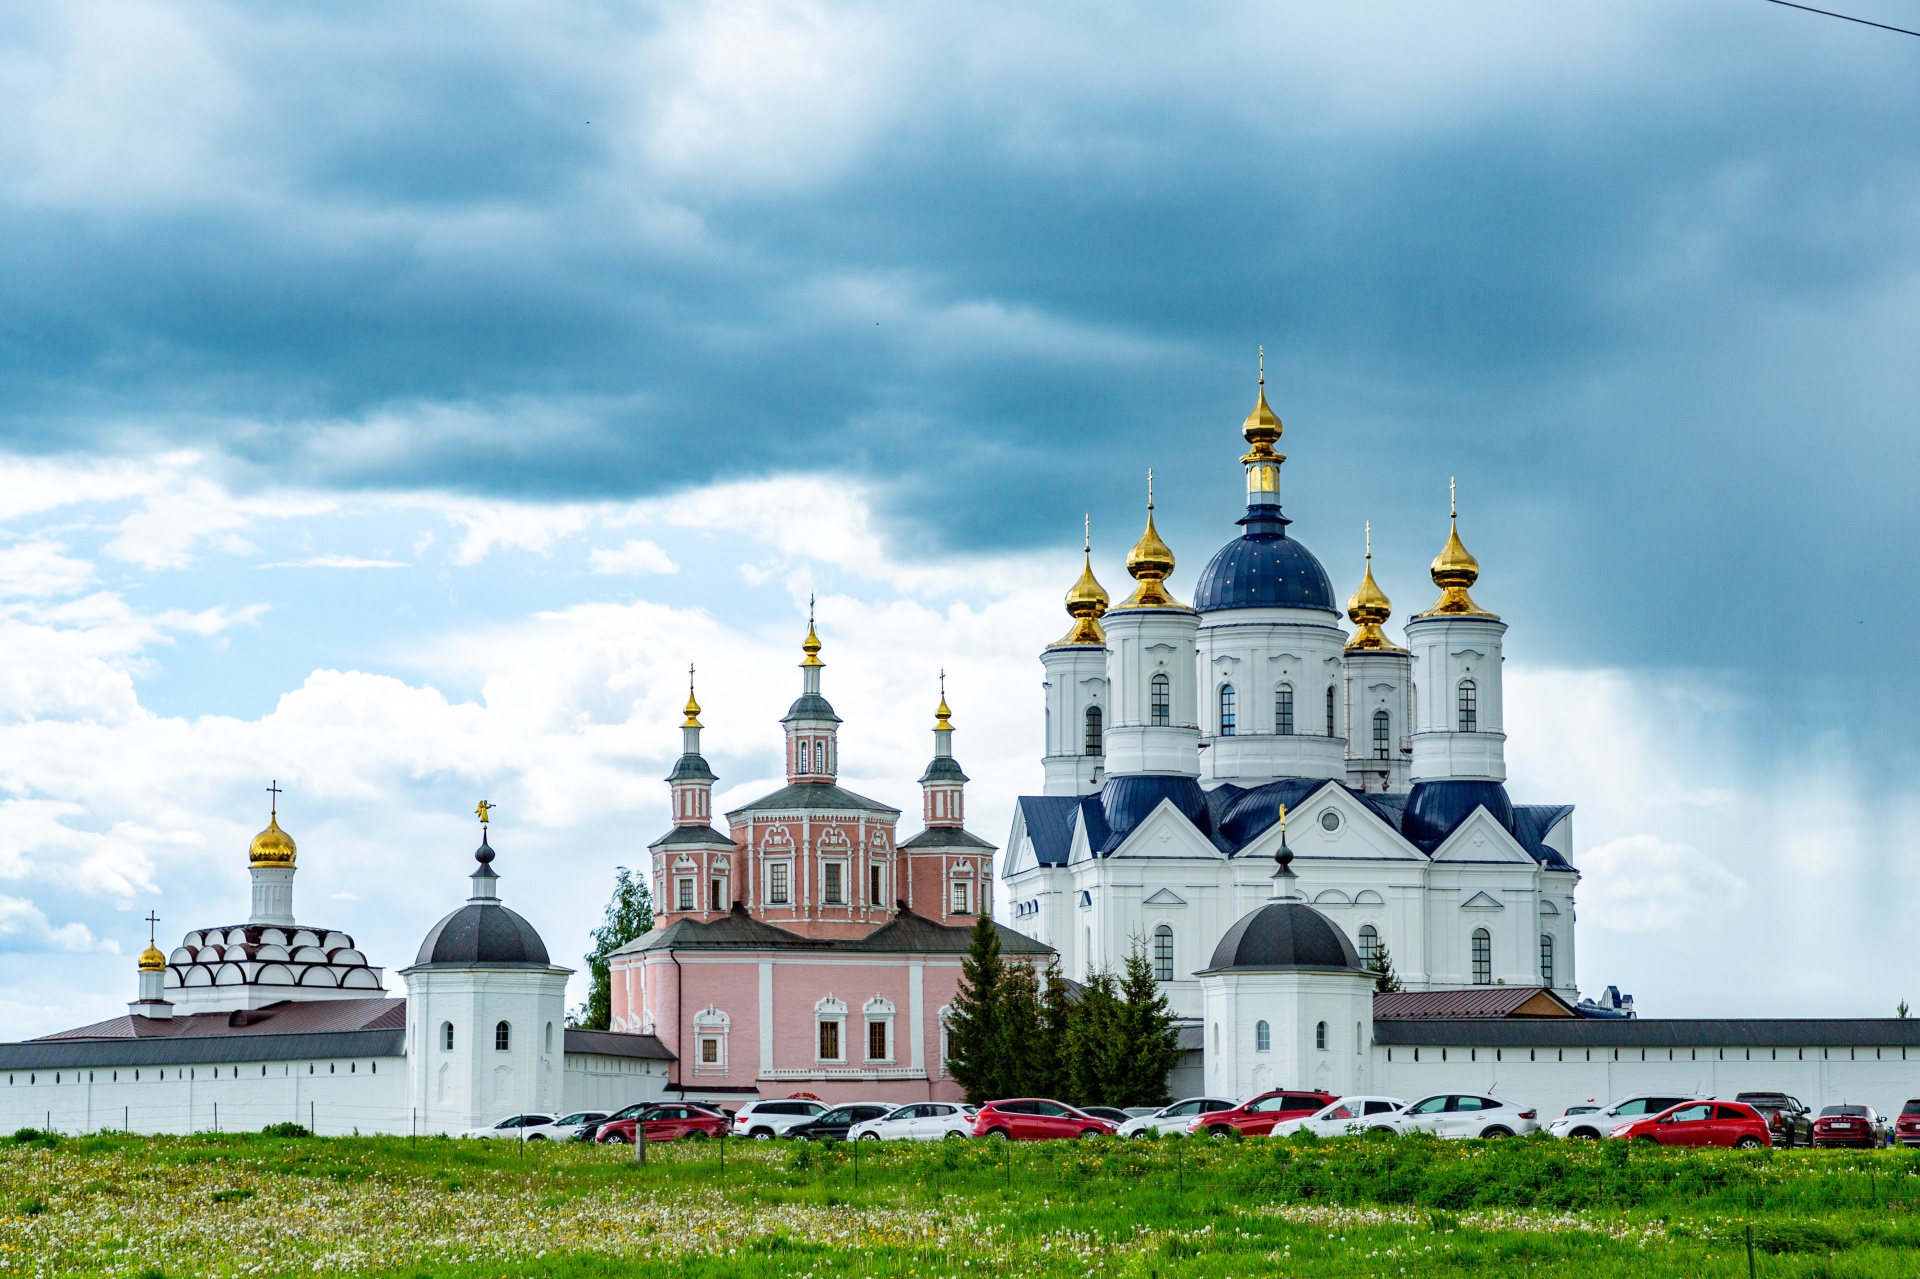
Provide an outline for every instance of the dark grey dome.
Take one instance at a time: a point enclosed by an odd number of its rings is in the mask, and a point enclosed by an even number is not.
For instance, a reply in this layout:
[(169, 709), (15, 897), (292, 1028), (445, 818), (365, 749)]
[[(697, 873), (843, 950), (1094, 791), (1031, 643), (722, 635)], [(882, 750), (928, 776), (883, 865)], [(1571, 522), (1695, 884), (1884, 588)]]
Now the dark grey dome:
[(415, 965), (470, 966), (514, 966), (547, 967), (551, 965), (545, 944), (533, 925), (515, 912), (499, 904), (471, 902), (439, 921), (423, 941)]
[(826, 699), (822, 695), (815, 693), (803, 693), (791, 706), (787, 714), (781, 722), (804, 720), (825, 721), (835, 723), (842, 722)]
[(1311, 906), (1299, 901), (1275, 901), (1248, 914), (1235, 923), (1219, 941), (1208, 967), (1209, 971), (1232, 970), (1279, 970), (1366, 971), (1353, 943), (1336, 923)]

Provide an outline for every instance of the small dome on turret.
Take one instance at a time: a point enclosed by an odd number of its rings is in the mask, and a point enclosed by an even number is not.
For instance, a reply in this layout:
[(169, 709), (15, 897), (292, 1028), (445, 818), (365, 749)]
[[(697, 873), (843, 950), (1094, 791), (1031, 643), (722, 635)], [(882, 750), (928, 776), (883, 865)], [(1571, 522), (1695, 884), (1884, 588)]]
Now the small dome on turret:
[(1359, 629), (1346, 646), (1347, 651), (1402, 651), (1386, 637), (1381, 628), (1391, 615), (1391, 602), (1377, 584), (1371, 572), (1370, 523), (1367, 527), (1367, 547), (1363, 580), (1348, 601), (1347, 616)]
[(1164, 583), (1176, 566), (1174, 553), (1158, 534), (1153, 519), (1152, 474), (1150, 470), (1149, 478), (1146, 528), (1126, 559), (1127, 572), (1139, 583), (1120, 608), (1184, 608), (1166, 589)]
[(1065, 596), (1065, 609), (1074, 622), (1068, 633), (1048, 647), (1085, 646), (1105, 646), (1105, 634), (1099, 620), (1109, 608), (1111, 598), (1092, 573), (1090, 555), (1090, 524), (1089, 520), (1083, 550), (1083, 572)]
[(294, 866), (296, 861), (297, 849), (294, 839), (277, 826), (277, 813), (271, 817), (269, 826), (254, 837), (250, 845), (249, 859), (251, 867)]
[(152, 942), (140, 955), (138, 961), (138, 972), (159, 972), (164, 970), (166, 966), (166, 957)]
[(1430, 566), (1431, 580), (1443, 590), (1441, 596), (1425, 615), (1461, 615), (1491, 617), (1495, 615), (1480, 607), (1467, 592), (1475, 584), (1479, 575), (1479, 566), (1476, 559), (1466, 549), (1459, 536), (1457, 526), (1457, 503), (1453, 503), (1450, 519), (1450, 533), (1446, 545)]

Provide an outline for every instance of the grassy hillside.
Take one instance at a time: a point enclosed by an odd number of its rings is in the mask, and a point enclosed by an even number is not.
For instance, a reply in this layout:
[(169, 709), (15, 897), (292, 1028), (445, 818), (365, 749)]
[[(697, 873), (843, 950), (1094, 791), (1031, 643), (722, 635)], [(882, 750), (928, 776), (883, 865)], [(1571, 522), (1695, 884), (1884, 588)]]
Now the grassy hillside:
[(1683, 1152), (1531, 1139), (1489, 1143), (1354, 1139), (1332, 1142), (1085, 1142), (1005, 1146), (971, 1142), (849, 1147), (729, 1142), (653, 1147), (643, 1168), (624, 1149), (429, 1140), (208, 1135), (185, 1138), (99, 1137), (0, 1141), (0, 1274), (165, 1276), (270, 1275), (806, 1277), (1135, 1276), (1146, 1279), (1242, 1276), (1746, 1276), (1750, 1228), (1759, 1276), (1912, 1276), (1920, 1272), (1920, 1159), (1906, 1152)]

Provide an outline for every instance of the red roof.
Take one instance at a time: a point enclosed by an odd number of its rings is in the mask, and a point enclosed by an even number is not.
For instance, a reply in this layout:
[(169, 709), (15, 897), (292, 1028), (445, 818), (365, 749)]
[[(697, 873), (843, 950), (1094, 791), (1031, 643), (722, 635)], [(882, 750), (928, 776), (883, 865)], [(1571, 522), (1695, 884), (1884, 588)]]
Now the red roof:
[(405, 1029), (405, 999), (376, 997), (356, 999), (308, 1001), (283, 1001), (254, 1010), (194, 1014), (161, 1019), (124, 1015), (94, 1024), (56, 1033), (31, 1042), (137, 1038), (141, 1039), (399, 1029)]
[(1374, 996), (1374, 1016), (1376, 1020), (1550, 1018), (1578, 1016), (1573, 1009), (1549, 988), (1538, 986), (1483, 986), (1474, 988), (1380, 993)]

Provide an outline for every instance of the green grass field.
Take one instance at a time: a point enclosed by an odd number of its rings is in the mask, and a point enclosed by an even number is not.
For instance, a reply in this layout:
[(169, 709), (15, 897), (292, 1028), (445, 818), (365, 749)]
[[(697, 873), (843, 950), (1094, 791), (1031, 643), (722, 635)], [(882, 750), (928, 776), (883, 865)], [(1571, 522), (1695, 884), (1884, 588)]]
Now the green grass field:
[(971, 1276), (1137, 1276), (1143, 1279), (1243, 1276), (1747, 1276), (1751, 1229), (1754, 1272), (1763, 1276), (1920, 1276), (1920, 1157), (1906, 1152), (1685, 1152), (1533, 1139), (1486, 1143), (1423, 1140), (1067, 1142), (1010, 1146), (975, 1142), (851, 1146), (705, 1142), (653, 1147), (643, 1168), (627, 1149), (434, 1140), (209, 1135), (181, 1138), (103, 1137), (0, 1141), (0, 1275), (196, 1275), (621, 1276), (965, 1279)]

